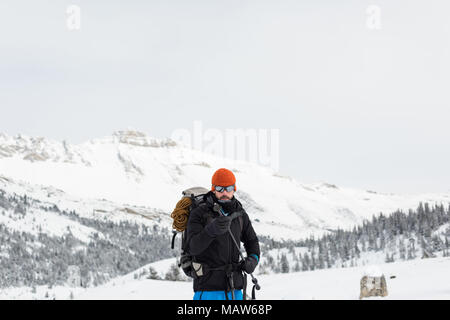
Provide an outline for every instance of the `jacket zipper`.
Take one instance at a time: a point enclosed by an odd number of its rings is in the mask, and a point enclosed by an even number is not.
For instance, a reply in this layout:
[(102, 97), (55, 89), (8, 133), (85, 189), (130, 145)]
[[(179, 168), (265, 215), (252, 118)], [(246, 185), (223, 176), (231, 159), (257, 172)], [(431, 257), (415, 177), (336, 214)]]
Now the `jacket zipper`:
[[(230, 265), (232, 262), (231, 245), (231, 237), (228, 233), (227, 237), (228, 247), (228, 261)], [(232, 229), (230, 224), (230, 231), (232, 234)]]

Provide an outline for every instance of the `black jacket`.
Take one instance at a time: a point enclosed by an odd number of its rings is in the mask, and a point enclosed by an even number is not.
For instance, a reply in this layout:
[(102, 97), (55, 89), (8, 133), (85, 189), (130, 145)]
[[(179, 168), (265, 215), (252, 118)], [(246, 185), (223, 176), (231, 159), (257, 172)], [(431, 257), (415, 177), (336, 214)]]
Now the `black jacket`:
[[(194, 256), (194, 261), (207, 266), (207, 270), (212, 268), (215, 269), (231, 264), (237, 266), (240, 260), (240, 256), (237, 248), (228, 232), (222, 235), (216, 237), (212, 237), (203, 229), (214, 217), (218, 217), (219, 213), (213, 211), (213, 206), (217, 199), (213, 192), (209, 191), (204, 197), (204, 202), (198, 207), (192, 210), (189, 216), (187, 231), (187, 244), (189, 253)], [(247, 213), (244, 210), (241, 222), (238, 217), (232, 221), (230, 229), (239, 245), (243, 241), (247, 255), (254, 254), (260, 257), (260, 251), (259, 242), (251, 223)], [(204, 275), (194, 280), (194, 291), (214, 291), (229, 290), (226, 272), (223, 270), (210, 270)], [(224, 208), (226, 212), (230, 214), (237, 211), (243, 210), (242, 205), (234, 196), (230, 204)], [(235, 289), (243, 289), (243, 275), (241, 271), (235, 269), (233, 276)], [(241, 223), (242, 222), (242, 232), (241, 229)]]

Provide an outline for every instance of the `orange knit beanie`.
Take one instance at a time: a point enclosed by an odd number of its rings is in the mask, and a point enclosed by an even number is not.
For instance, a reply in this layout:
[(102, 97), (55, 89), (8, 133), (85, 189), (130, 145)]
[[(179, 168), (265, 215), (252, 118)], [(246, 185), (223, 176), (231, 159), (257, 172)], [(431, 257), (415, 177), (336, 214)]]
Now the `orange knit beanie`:
[[(228, 186), (235, 185), (236, 181), (236, 179), (232, 171), (229, 170), (224, 168), (220, 168), (213, 174), (212, 179), (212, 185), (213, 185), (211, 190), (214, 191), (214, 186), (221, 186), (225, 187)], [(236, 192), (236, 185), (234, 189)]]

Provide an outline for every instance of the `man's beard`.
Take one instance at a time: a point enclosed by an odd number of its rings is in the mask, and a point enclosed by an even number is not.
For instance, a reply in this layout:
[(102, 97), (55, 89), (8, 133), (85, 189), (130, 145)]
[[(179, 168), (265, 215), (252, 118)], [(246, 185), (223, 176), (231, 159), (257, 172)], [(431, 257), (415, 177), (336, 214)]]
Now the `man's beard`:
[(232, 200), (233, 199), (225, 195), (222, 195), (219, 199), (218, 197), (218, 202), (224, 204), (230, 203)]

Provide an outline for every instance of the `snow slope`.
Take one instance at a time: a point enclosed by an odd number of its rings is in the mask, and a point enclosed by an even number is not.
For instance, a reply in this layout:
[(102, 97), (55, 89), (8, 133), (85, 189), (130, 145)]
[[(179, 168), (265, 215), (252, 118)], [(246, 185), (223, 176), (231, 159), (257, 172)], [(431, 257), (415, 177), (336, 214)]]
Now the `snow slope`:
[(77, 206), (82, 206), (83, 202), (102, 201), (119, 206), (133, 205), (148, 208), (167, 217), (179, 198), (182, 190), (192, 186), (209, 186), (211, 177), (215, 170), (221, 167), (232, 169), (237, 177), (237, 198), (243, 202), (258, 234), (269, 235), (277, 239), (300, 239), (314, 234), (319, 236), (331, 229), (349, 228), (380, 212), (389, 213), (399, 209), (417, 208), (419, 202), (441, 203), (449, 204), (450, 196), (446, 194), (397, 195), (339, 187), (325, 183), (305, 185), (289, 177), (281, 176), (271, 169), (253, 163), (217, 157), (211, 154), (187, 148), (168, 139), (156, 139), (135, 131), (119, 131), (108, 137), (93, 140), (77, 145), (40, 138), (21, 136), (12, 137), (0, 133), (0, 177), (23, 184), (32, 193), (34, 189), (53, 188), (55, 196), (52, 200), (57, 201), (57, 193), (77, 199)]
[[(258, 299), (274, 300), (293, 299), (340, 299), (344, 300), (353, 299), (359, 299), (361, 277), (368, 273), (373, 275), (373, 270), (379, 270), (385, 275), (389, 294), (386, 298), (376, 297), (369, 299), (450, 299), (450, 258), (438, 258), (434, 259), (428, 259), (353, 268), (332, 269), (276, 275), (258, 276), (258, 280), (262, 288), (257, 294)], [(89, 289), (75, 297), (79, 299), (192, 299), (192, 284), (181, 282), (175, 283), (168, 281), (146, 280), (135, 281), (125, 277), (123, 281), (119, 279), (98, 288)], [(396, 276), (392, 280), (390, 276)]]
[[(360, 280), (363, 275), (375, 272), (384, 274), (387, 282), (388, 297), (372, 297), (367, 299), (393, 300), (440, 299), (450, 300), (450, 258), (435, 258), (431, 259), (418, 260), (352, 268), (322, 270), (296, 273), (268, 275), (261, 275), (257, 277), (262, 289), (257, 292), (257, 299), (262, 300), (354, 300), (359, 299)], [(0, 293), (0, 299), (75, 299), (92, 300), (107, 299), (158, 300), (193, 299), (192, 282), (178, 282), (146, 279), (134, 280), (133, 273), (123, 277), (115, 279), (99, 287), (85, 289), (79, 288), (57, 287), (50, 289), (46, 287), (38, 287), (33, 294), (30, 288), (18, 288), (5, 290)]]
[[(116, 223), (123, 221), (135, 222), (141, 224), (149, 226), (160, 225), (158, 226), (169, 228), (172, 220), (169, 214), (147, 207), (115, 203), (104, 199), (80, 198), (69, 195), (62, 191), (50, 186), (32, 185), (22, 181), (13, 180), (0, 175), (0, 192), (5, 191), (7, 196), (12, 196), (17, 195), (21, 196), (25, 195), (32, 201), (32, 205), (28, 208), (29, 214), (25, 214), (19, 219), (13, 216), (12, 218), (7, 215), (0, 215), (0, 224), (3, 224), (11, 230), (30, 233), (37, 236), (39, 232), (43, 232), (50, 236), (62, 236), (70, 230), (73, 236), (85, 243), (89, 243), (92, 239), (94, 233), (102, 237), (101, 233), (96, 230), (86, 227), (67, 217), (59, 215), (55, 212), (44, 210), (43, 207), (52, 207), (55, 205), (60, 209), (68, 212), (74, 211), (82, 217), (110, 221)], [(41, 201), (38, 203), (33, 203), (36, 201)]]

